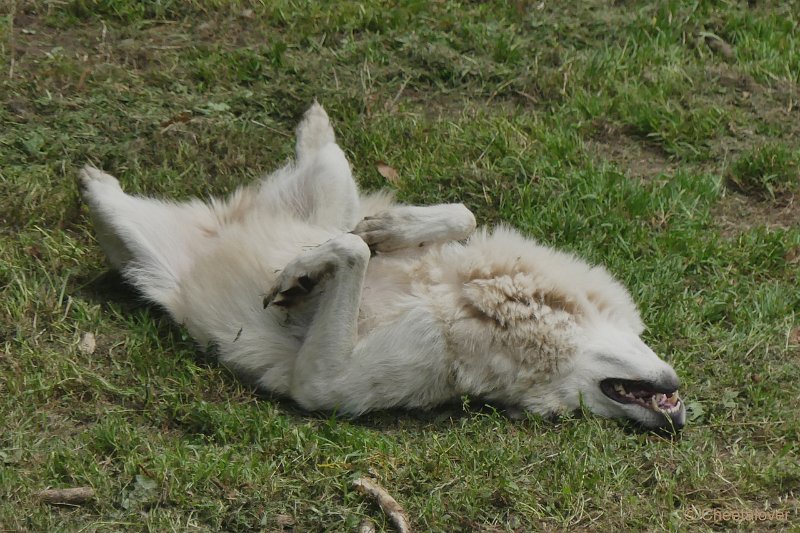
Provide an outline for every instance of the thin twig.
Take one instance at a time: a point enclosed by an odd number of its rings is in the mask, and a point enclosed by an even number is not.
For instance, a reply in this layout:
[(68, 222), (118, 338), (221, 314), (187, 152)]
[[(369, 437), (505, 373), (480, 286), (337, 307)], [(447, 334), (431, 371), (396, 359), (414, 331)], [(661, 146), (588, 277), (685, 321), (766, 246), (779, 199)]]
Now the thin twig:
[(393, 497), (383, 488), (373, 480), (368, 478), (363, 477), (354, 481), (353, 486), (360, 492), (376, 500), (383, 512), (387, 514), (400, 533), (410, 533), (411, 531), (408, 519), (403, 509)]
[(407, 76), (404, 80), (396, 94), (390, 104), (390, 109), (395, 107), (403, 92), (412, 77)]
[(268, 125), (258, 121), (254, 119), (250, 119), (250, 122), (262, 127), (277, 134), (288, 138), (292, 137), (292, 135), (284, 131), (279, 130)]
[(9, 37), (8, 43), (9, 49), (9, 56), (10, 60), (9, 65), (9, 72), (8, 76), (10, 81), (14, 77), (15, 61), (15, 49), (14, 26), (14, 20), (16, 13), (16, 1), (12, 1), (10, 7), (8, 35)]

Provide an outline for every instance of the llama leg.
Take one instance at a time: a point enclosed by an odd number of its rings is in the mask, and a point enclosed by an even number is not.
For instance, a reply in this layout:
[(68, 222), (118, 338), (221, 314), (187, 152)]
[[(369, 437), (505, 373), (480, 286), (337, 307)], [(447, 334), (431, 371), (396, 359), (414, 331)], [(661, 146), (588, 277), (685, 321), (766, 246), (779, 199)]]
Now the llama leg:
[(304, 340), (295, 360), (290, 387), (291, 396), (305, 407), (311, 409), (335, 407), (331, 386), (342, 369), (348, 365), (357, 340), (357, 324), (361, 294), (370, 253), (368, 247), (361, 238), (350, 234), (343, 234), (299, 256), (286, 267), (279, 277), (270, 295), (265, 298), (265, 306), (276, 306), (289, 308), (314, 288), (320, 286), (319, 298)]
[(275, 212), (286, 212), (312, 224), (348, 231), (354, 227), (359, 217), (359, 200), (358, 189), (351, 172), (350, 166), (341, 148), (336, 144), (334, 133), (327, 115), (322, 107), (315, 102), (305, 114), (297, 129), (296, 160), (295, 164), (287, 166), (270, 176), (262, 183), (258, 198), (258, 208)]
[(209, 206), (197, 201), (180, 204), (158, 200), (132, 196), (123, 192), (115, 178), (95, 168), (87, 166), (80, 173), (82, 195), (88, 206), (97, 231), (98, 240), (106, 253), (112, 265), (149, 298), (167, 307), (180, 279), (191, 267), (194, 261), (212, 247), (218, 230), (218, 223)]
[(372, 250), (386, 252), (455, 240), (465, 239), (474, 231), (476, 224), (473, 214), (462, 204), (444, 204), (422, 207), (412, 206), (398, 206), (365, 218), (355, 227), (354, 232), (365, 240)]

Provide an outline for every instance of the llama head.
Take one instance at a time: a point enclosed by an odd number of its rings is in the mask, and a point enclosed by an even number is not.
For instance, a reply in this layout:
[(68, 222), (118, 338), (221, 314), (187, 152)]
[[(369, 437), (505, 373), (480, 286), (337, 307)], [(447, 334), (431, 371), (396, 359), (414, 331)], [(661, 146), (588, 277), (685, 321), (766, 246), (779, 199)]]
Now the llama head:
[(680, 382), (674, 370), (654, 353), (640, 338), (643, 326), (629, 293), (602, 268), (589, 266), (575, 257), (545, 248), (508, 230), (479, 235), (469, 243), (480, 248), (480, 257), (490, 257), (491, 261), (461, 272), (458, 312), (451, 320), (449, 339), (457, 344), (452, 373), (458, 390), (544, 415), (566, 412), (584, 407), (600, 416), (627, 419), (647, 428), (681, 428), (685, 423), (685, 408), (677, 393)]

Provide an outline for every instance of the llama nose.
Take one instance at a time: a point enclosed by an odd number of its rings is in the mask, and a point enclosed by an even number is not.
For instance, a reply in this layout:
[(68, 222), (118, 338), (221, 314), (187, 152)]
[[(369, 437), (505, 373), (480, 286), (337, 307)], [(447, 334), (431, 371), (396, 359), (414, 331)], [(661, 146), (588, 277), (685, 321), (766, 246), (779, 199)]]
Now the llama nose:
[(681, 384), (680, 380), (675, 371), (671, 367), (667, 366), (659, 375), (655, 382), (659, 391), (668, 392), (672, 392), (677, 390), (680, 388)]

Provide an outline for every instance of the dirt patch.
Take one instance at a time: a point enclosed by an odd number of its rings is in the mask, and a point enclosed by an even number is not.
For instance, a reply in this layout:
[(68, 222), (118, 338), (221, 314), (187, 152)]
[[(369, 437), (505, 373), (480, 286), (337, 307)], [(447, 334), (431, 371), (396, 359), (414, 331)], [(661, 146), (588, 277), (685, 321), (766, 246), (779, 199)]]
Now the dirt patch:
[(761, 226), (772, 229), (786, 229), (800, 226), (800, 199), (795, 196), (788, 199), (786, 203), (779, 205), (766, 201), (762, 201), (734, 192), (727, 192), (720, 200), (713, 210), (712, 214), (724, 237), (732, 237), (752, 228)]
[(671, 174), (679, 167), (660, 146), (645, 142), (639, 139), (626, 129), (604, 121), (598, 121), (589, 139), (584, 143), (593, 160), (599, 163), (605, 162), (614, 164), (628, 177), (645, 180), (654, 179), (664, 174)]
[[(797, 101), (798, 93), (797, 86), (784, 80), (776, 80), (769, 86), (758, 83), (753, 77), (726, 63), (707, 68), (705, 73), (708, 80), (719, 87), (719, 92), (716, 96), (718, 104), (732, 107), (738, 116), (728, 124), (728, 131), (712, 141), (712, 152), (715, 163), (713, 172), (727, 176), (733, 163), (743, 154), (774, 139), (774, 131), (781, 131), (780, 140), (791, 144), (800, 139), (800, 106)], [(729, 182), (729, 189), (722, 197), (712, 213), (724, 236), (733, 236), (754, 227), (782, 229), (797, 227), (800, 222), (800, 197), (789, 195), (776, 200), (762, 199), (736, 191)]]
[(784, 80), (775, 80), (771, 86), (761, 85), (750, 75), (739, 71), (731, 65), (723, 64), (705, 69), (705, 75), (709, 82), (718, 86), (719, 90), (714, 96), (715, 104), (734, 109), (735, 119), (728, 124), (727, 132), (713, 140), (711, 153), (725, 163), (732, 155), (753, 147), (775, 137), (774, 131), (782, 132), (780, 138), (786, 141), (800, 138), (800, 107), (798, 86)]
[(716, 80), (719, 85), (725, 88), (732, 89), (743, 92), (756, 93), (761, 93), (763, 88), (749, 75), (739, 72), (732, 67), (726, 64), (720, 64), (706, 68), (706, 74), (711, 81)]

